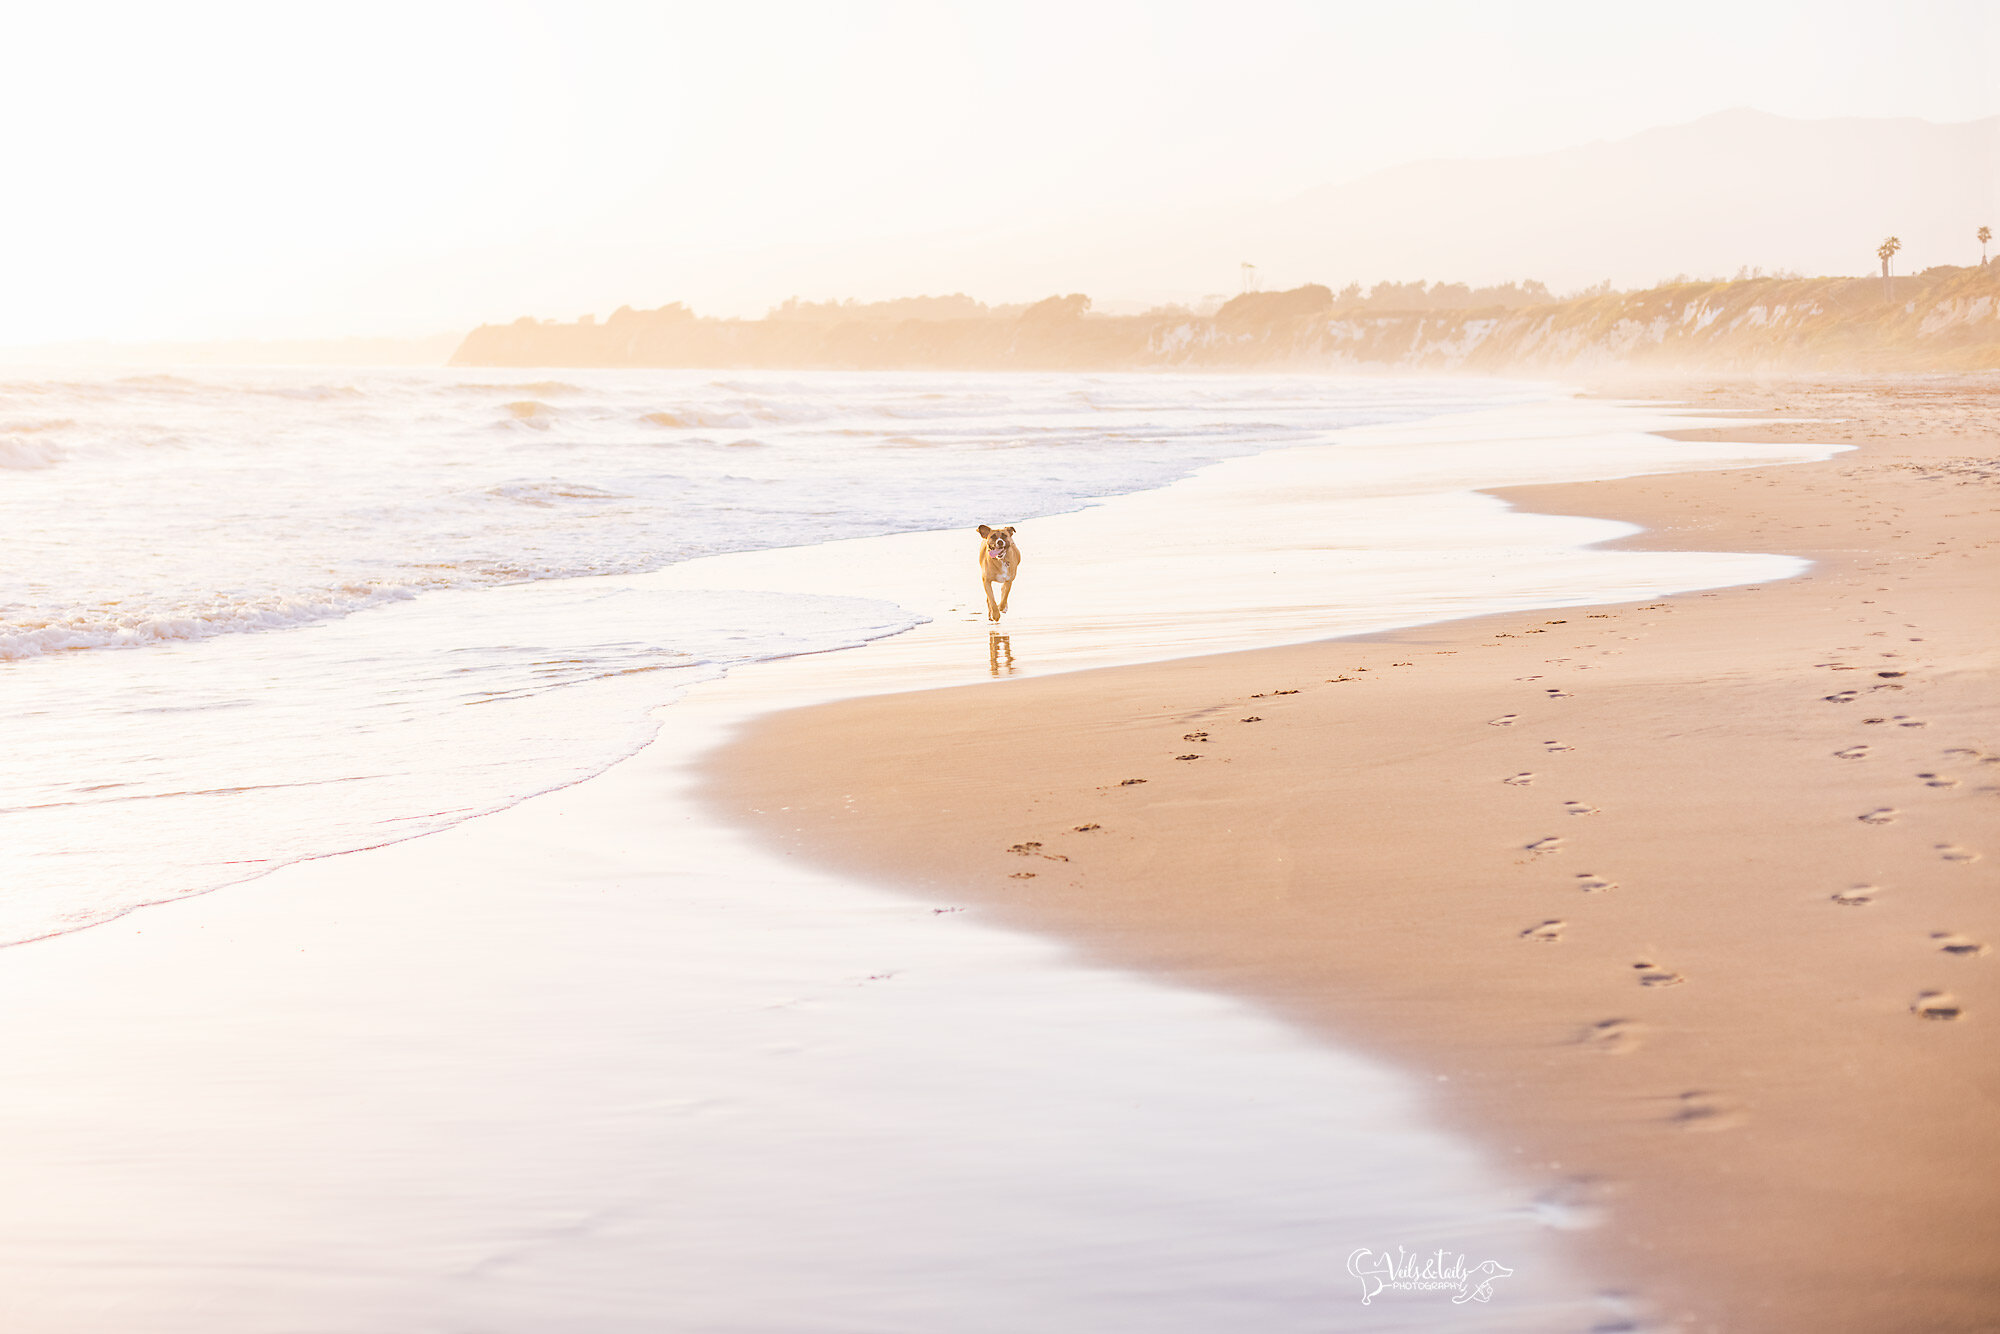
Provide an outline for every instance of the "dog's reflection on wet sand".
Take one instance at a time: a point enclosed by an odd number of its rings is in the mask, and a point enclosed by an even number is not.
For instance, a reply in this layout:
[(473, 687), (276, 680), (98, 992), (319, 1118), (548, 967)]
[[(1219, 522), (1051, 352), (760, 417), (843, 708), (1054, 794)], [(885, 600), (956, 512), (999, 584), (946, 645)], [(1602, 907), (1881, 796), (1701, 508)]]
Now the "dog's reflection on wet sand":
[(1011, 635), (989, 632), (989, 673), (995, 677), (1014, 674), (1017, 670), (1011, 645)]

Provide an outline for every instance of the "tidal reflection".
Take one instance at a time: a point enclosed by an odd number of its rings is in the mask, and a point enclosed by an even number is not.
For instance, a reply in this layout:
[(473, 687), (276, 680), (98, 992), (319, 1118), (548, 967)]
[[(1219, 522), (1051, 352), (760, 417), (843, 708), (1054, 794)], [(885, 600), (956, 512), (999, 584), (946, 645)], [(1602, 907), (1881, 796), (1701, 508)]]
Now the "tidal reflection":
[(1011, 645), (1010, 635), (989, 631), (989, 664), (990, 674), (995, 677), (1014, 674), (1017, 670)]

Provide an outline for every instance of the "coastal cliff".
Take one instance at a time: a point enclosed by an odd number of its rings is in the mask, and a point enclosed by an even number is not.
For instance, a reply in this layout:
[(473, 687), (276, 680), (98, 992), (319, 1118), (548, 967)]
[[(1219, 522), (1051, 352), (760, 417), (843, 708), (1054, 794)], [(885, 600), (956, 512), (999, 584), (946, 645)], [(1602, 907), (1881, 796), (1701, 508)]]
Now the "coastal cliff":
[(1508, 373), (1606, 369), (1957, 371), (2000, 368), (2000, 266), (1935, 268), (1886, 283), (1879, 278), (1769, 278), (1673, 283), (1650, 289), (1548, 300), (1536, 285), (1471, 292), (1462, 287), (1384, 284), (1368, 297), (1317, 286), (1239, 296), (1209, 316), (1168, 308), (1131, 316), (1095, 315), (1083, 295), (1056, 296), (1027, 307), (986, 308), (967, 298), (921, 298), (872, 306), (787, 304), (760, 320), (704, 318), (678, 303), (646, 312), (623, 307), (603, 323), (523, 320), (477, 328), (450, 360), (460, 366), (1107, 370), (1274, 368)]

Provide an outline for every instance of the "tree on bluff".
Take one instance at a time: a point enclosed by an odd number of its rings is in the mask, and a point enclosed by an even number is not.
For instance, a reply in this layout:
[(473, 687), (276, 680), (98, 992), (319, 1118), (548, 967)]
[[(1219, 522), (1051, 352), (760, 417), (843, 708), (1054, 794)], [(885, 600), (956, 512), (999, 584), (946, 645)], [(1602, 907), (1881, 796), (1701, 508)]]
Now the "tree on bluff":
[(1886, 292), (1890, 279), (1890, 266), (1892, 258), (1902, 247), (1900, 239), (1894, 236), (1889, 236), (1881, 243), (1876, 252), (1881, 264), (1881, 274)]
[(1028, 307), (1020, 316), (1022, 322), (1029, 324), (1054, 324), (1077, 320), (1090, 308), (1091, 298), (1079, 292), (1066, 295), (1049, 297)]
[(1225, 303), (1217, 312), (1216, 321), (1227, 326), (1264, 326), (1294, 318), (1318, 316), (1332, 309), (1335, 299), (1328, 288), (1319, 284), (1308, 284), (1291, 290), (1272, 292), (1246, 292)]

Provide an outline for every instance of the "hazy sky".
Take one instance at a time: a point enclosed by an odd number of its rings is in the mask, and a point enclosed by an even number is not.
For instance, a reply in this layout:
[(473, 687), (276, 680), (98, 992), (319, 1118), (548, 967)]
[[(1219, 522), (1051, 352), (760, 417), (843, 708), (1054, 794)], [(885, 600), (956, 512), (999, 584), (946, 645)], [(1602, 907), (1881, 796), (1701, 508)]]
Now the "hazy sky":
[[(1745, 105), (1794, 117), (1905, 116), (1955, 122), (2000, 112), (2000, 5), (1989, 0), (1621, 3), (1090, 3), (644, 3), (264, 3), (49, 4), (10, 10), (8, 78), (0, 81), (6, 191), (0, 210), (0, 344), (62, 339), (424, 333), (528, 313), (562, 317), (684, 298), (706, 313), (753, 313), (799, 289), (800, 265), (824, 257), (824, 285), (801, 296), (883, 296), (844, 255), (899, 238), (1059, 230), (1072, 222), (1288, 195), (1411, 159), (1547, 151)], [(958, 285), (993, 300), (1040, 294), (988, 290), (971, 273)], [(1194, 288), (1227, 286), (1221, 275), (1189, 275)]]

